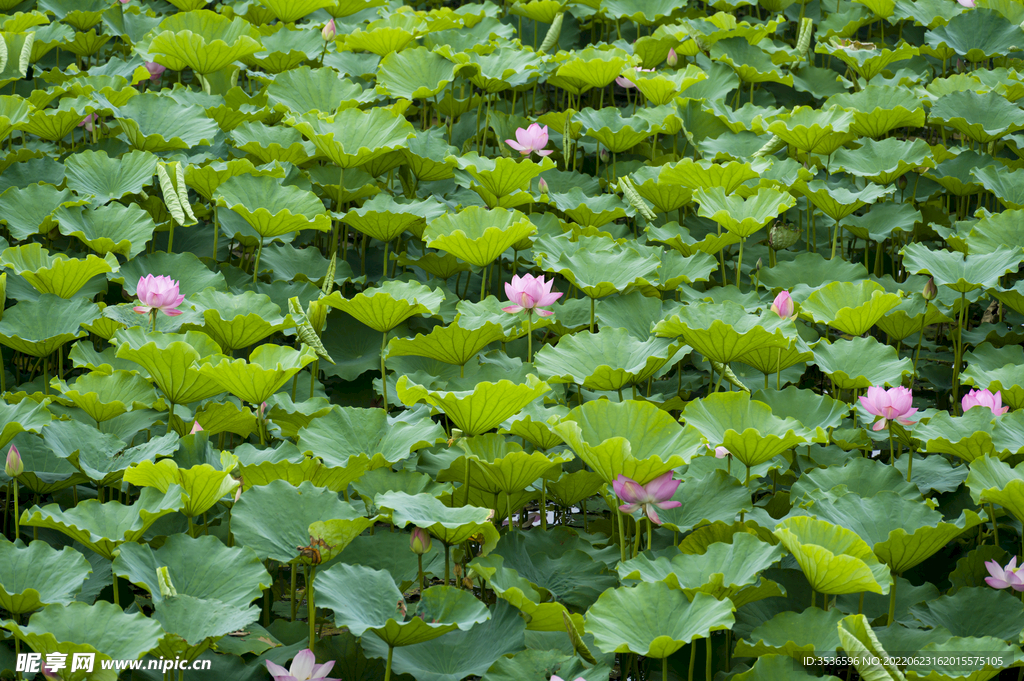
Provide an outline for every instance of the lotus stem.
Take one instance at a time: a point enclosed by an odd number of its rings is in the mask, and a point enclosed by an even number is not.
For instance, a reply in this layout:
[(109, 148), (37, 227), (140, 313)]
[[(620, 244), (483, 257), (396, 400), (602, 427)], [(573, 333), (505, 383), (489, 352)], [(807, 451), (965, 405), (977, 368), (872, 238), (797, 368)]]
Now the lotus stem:
[(309, 566), (308, 578), (306, 586), (309, 632), (309, 650), (314, 651), (315, 635), (315, 624), (316, 620), (315, 613), (314, 592), (315, 566)]
[(994, 541), (996, 547), (999, 547), (999, 539), (998, 528), (994, 506), (994, 504), (990, 502), (988, 505), (988, 514), (993, 527)]
[(511, 533), (514, 528), (512, 515), (511, 494), (506, 491), (506, 504), (508, 516), (508, 525), (509, 527), (508, 532)]
[(253, 286), (257, 283), (258, 274), (262, 251), (263, 245), (263, 237), (261, 236), (254, 264), (253, 273)]
[(169, 401), (168, 416), (167, 428), (165, 434), (170, 433), (172, 429), (172, 422), (174, 414), (174, 409), (175, 405), (173, 401)]
[(590, 324), (589, 329), (590, 333), (594, 333), (595, 317), (595, 298), (591, 296), (590, 301)]
[(113, 596), (114, 604), (120, 608), (119, 596), (118, 587), (118, 581), (116, 573), (114, 571), (113, 564), (111, 568), (112, 580), (112, 592)]
[[(444, 543), (445, 555), (445, 576), (444, 585), (448, 586), (449, 582), (450, 568), (450, 546), (446, 543)], [(510, 527), (511, 525), (511, 517), (510, 519)]]
[[(917, 377), (917, 365), (923, 341), (925, 327), (925, 320), (923, 319), (918, 341), (914, 357), (913, 366), (913, 374), (915, 381)], [(927, 314), (927, 306), (926, 308), (925, 317)]]
[(391, 670), (392, 666), (392, 660), (394, 647), (389, 645), (384, 681), (390, 681)]
[(528, 343), (528, 364), (532, 364), (532, 314), (528, 313), (528, 331), (527, 335)]
[(218, 253), (219, 223), (219, 219), (216, 210), (216, 205), (212, 205), (212, 209), (214, 216), (214, 221), (213, 250), (212, 259), (217, 263)]
[(290, 599), (290, 621), (294, 622), (296, 617), (297, 608), (297, 604), (295, 596), (297, 581), (297, 565), (291, 564), (290, 587), (289, 595)]
[(695, 638), (691, 640), (690, 647), (690, 658), (688, 671), (688, 675), (687, 677), (688, 681), (693, 681), (695, 667), (697, 639)]
[(485, 265), (482, 270), (481, 275), (481, 284), (480, 301), (481, 303), (485, 300), (486, 296), (487, 270), (487, 266)]
[(380, 357), (381, 359), (381, 371), (382, 375), (381, 379), (382, 383), (383, 409), (387, 412), (388, 408), (386, 377), (385, 352), (388, 332), (385, 331), (382, 338)]
[(173, 244), (174, 232), (174, 220), (172, 219), (170, 223), (169, 236), (168, 240), (167, 253), (171, 253), (173, 252), (172, 248)]
[(888, 427), (888, 436), (890, 447), (890, 464), (895, 468), (896, 461), (896, 457), (894, 448), (894, 444), (892, 432), (891, 420)]
[(12, 478), (13, 499), (14, 505), (14, 523), (15, 533), (14, 540), (17, 541), (20, 536), (20, 526), (18, 494), (19, 492), (17, 476)]
[(388, 277), (388, 256), (390, 241), (384, 241), (383, 267), (382, 270), (384, 279)]
[(418, 554), (418, 582), (420, 586), (421, 592), (425, 589), (425, 578), (423, 570), (422, 559), (422, 554)]
[(907, 482), (909, 483), (911, 480), (912, 469), (913, 459), (913, 451), (911, 450), (908, 454), (908, 461)]
[(620, 545), (620, 553), (621, 561), (625, 562), (626, 558), (624, 522), (621, 511), (616, 504), (615, 512), (618, 518)]
[(712, 656), (712, 642), (711, 633), (711, 631), (706, 639), (706, 663), (705, 678), (709, 680), (713, 678), (712, 673), (713, 669)]
[(745, 237), (741, 239), (739, 246), (738, 258), (736, 268), (736, 283), (737, 289), (741, 289), (741, 271), (743, 256), (745, 241)]
[(961, 309), (958, 316), (958, 320), (957, 335), (955, 345), (955, 360), (953, 370), (952, 390), (953, 394), (952, 402), (954, 406), (958, 404), (959, 392), (959, 378), (962, 359), (963, 348), (962, 333), (965, 321), (967, 304), (966, 305), (965, 292), (962, 292), (960, 300), (961, 304)]
[(648, 533), (647, 542), (647, 550), (652, 552), (653, 548), (653, 524), (649, 516), (647, 519), (647, 529)]
[(634, 558), (638, 556), (641, 536), (640, 525), (638, 521), (636, 524), (636, 532), (633, 538), (633, 545), (632, 556), (630, 556)]
[[(892, 626), (895, 616), (896, 601), (897, 581), (898, 580), (894, 579), (890, 592), (887, 626)], [(898, 575), (894, 576), (898, 578)]]

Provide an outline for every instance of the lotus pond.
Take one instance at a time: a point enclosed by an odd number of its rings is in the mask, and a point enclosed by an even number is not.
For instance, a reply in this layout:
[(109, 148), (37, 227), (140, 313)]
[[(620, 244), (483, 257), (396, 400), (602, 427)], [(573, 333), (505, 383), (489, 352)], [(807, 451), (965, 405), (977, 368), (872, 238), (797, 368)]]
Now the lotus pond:
[[(51, 678), (395, 681), (920, 680), (1021, 679), (1024, 669), (1024, 406), (1024, 80), (1024, 4), (1011, 0), (536, 0), (492, 2), (357, 0), (0, 0), (0, 322), (4, 512), (0, 548), (0, 677), (34, 678), (29, 653)], [(209, 671), (103, 668), (133, 660), (209, 661)], [(94, 670), (72, 665), (75, 654), (92, 655)]]

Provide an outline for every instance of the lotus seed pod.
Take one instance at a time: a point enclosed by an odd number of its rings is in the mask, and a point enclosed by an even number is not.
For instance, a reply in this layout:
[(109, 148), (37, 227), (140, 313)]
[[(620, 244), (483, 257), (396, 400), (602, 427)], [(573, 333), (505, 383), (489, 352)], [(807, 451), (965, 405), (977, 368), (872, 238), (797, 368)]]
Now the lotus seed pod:
[(791, 229), (784, 223), (779, 221), (770, 229), (768, 239), (769, 246), (774, 250), (784, 250), (796, 243), (800, 235), (800, 231)]

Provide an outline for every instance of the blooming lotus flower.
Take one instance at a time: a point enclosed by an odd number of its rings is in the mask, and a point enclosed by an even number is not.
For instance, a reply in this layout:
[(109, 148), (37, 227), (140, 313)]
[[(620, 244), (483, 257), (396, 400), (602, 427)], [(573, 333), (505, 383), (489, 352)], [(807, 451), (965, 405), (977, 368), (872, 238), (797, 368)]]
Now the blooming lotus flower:
[(553, 311), (539, 309), (551, 305), (564, 295), (560, 292), (552, 292), (553, 279), (547, 282), (543, 276), (535, 277), (531, 274), (526, 274), (521, 277), (514, 275), (511, 282), (505, 282), (505, 292), (512, 305), (501, 309), (509, 313), (517, 313), (525, 310), (529, 316), (534, 312), (543, 317), (551, 316)]
[(79, 123), (77, 127), (84, 127), (90, 133), (92, 133), (94, 129), (94, 122), (98, 121), (99, 119), (98, 115), (94, 113), (88, 115)]
[(972, 390), (962, 398), (962, 409), (965, 413), (970, 409), (977, 406), (989, 408), (994, 416), (998, 416), (1010, 410), (1008, 406), (1002, 406), (1001, 397), (1001, 391), (996, 391), (994, 394), (987, 389), (983, 390)]
[(1004, 568), (1000, 567), (997, 561), (989, 561), (984, 564), (991, 576), (985, 578), (986, 583), (990, 586), (997, 589), (1004, 589), (1010, 587), (1017, 591), (1024, 591), (1024, 579), (1017, 572), (1019, 568), (1016, 567), (1016, 556)]
[(543, 157), (552, 154), (554, 150), (546, 150), (542, 149), (548, 144), (548, 126), (541, 127), (538, 123), (533, 123), (527, 128), (518, 128), (516, 131), (516, 141), (509, 139), (505, 141), (509, 146), (526, 156), (534, 152)]
[(862, 406), (870, 413), (881, 418), (873, 425), (872, 430), (878, 431), (884, 428), (890, 420), (895, 420), (903, 425), (911, 425), (917, 422), (908, 420), (908, 417), (916, 413), (917, 408), (911, 408), (912, 398), (912, 391), (902, 386), (887, 389), (880, 387), (869, 387), (866, 395), (859, 398)]
[(730, 453), (728, 449), (722, 446), (717, 446), (714, 451), (715, 458), (719, 459), (723, 459), (730, 455)]
[(319, 665), (315, 663), (315, 655), (311, 650), (305, 649), (295, 655), (288, 670), (268, 660), (266, 662), (267, 668), (275, 681), (310, 681), (314, 680), (333, 681), (340, 681), (340, 679), (331, 679), (326, 676), (335, 664), (333, 660)]
[(156, 62), (145, 62), (145, 67), (150, 74), (150, 79), (154, 81), (160, 80), (162, 74), (166, 71), (166, 67)]
[(431, 535), (421, 528), (415, 527), (412, 531), (410, 538), (410, 546), (412, 551), (417, 554), (422, 555), (428, 552), (431, 547)]
[(334, 19), (332, 18), (324, 27), (321, 34), (323, 39), (328, 42), (334, 39), (337, 35), (336, 26)]
[(5, 474), (9, 477), (14, 478), (20, 475), (24, 472), (24, 465), (19, 450), (13, 444), (10, 448), (5, 461)]
[(150, 274), (140, 278), (137, 288), (137, 296), (142, 304), (133, 308), (138, 314), (146, 314), (152, 311), (159, 310), (170, 316), (177, 316), (183, 313), (176, 309), (184, 300), (184, 295), (179, 295), (179, 282), (167, 276), (154, 276)]
[(681, 502), (671, 500), (682, 481), (673, 480), (671, 470), (655, 479), (645, 485), (641, 485), (634, 480), (620, 474), (613, 483), (613, 488), (616, 496), (626, 502), (619, 507), (622, 512), (631, 513), (641, 506), (650, 520), (656, 524), (661, 525), (656, 509), (668, 509), (680, 507)]
[(788, 291), (782, 290), (775, 298), (770, 308), (774, 312), (781, 317), (788, 318), (794, 318), (796, 315), (794, 309), (794, 303)]
[[(620, 76), (615, 78), (615, 83), (622, 87), (626, 89), (631, 89), (636, 88), (636, 84), (622, 76)], [(653, 72), (655, 69), (643, 69), (639, 66), (635, 66), (635, 71), (639, 73), (642, 72)]]

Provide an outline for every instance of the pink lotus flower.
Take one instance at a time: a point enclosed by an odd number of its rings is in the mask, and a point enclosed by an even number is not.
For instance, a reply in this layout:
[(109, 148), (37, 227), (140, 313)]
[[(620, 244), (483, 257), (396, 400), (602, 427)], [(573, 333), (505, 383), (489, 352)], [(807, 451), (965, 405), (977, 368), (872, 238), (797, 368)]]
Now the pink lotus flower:
[(137, 288), (137, 296), (142, 304), (133, 308), (136, 313), (143, 314), (158, 310), (169, 316), (177, 316), (183, 313), (176, 309), (184, 300), (184, 295), (179, 295), (179, 282), (167, 276), (154, 276), (150, 274), (140, 279)]
[(194, 434), (200, 432), (204, 430), (198, 420), (195, 420), (193, 425), (190, 431), (190, 434)]
[(971, 8), (975, 7), (975, 3), (974, 0), (958, 0), (959, 4), (964, 7)]
[(912, 391), (902, 386), (887, 389), (880, 387), (869, 387), (866, 395), (859, 398), (862, 406), (870, 413), (881, 418), (873, 425), (872, 430), (879, 431), (885, 427), (891, 419), (903, 425), (911, 425), (917, 422), (908, 420), (908, 417), (916, 413), (917, 408), (912, 408)]
[(516, 141), (509, 139), (505, 141), (509, 146), (526, 156), (534, 152), (543, 157), (552, 154), (554, 150), (546, 150), (542, 149), (548, 144), (548, 126), (541, 127), (538, 123), (533, 123), (527, 128), (518, 128), (516, 132)]
[(336, 26), (334, 19), (332, 18), (324, 27), (322, 30), (322, 37), (325, 42), (328, 42), (334, 39), (337, 35)]
[(782, 290), (775, 298), (770, 308), (774, 312), (781, 317), (786, 318), (794, 318), (796, 315), (794, 309), (794, 303), (788, 291)]
[(626, 502), (619, 507), (622, 512), (631, 513), (641, 507), (653, 523), (661, 525), (656, 509), (668, 509), (680, 507), (681, 502), (671, 500), (682, 481), (673, 480), (671, 470), (655, 479), (645, 485), (641, 485), (634, 480), (620, 474), (613, 483), (613, 489), (617, 497)]
[(1024, 578), (1017, 574), (1016, 556), (1004, 568), (1000, 567), (997, 561), (989, 561), (984, 564), (991, 576), (984, 579), (989, 586), (998, 589), (1012, 588), (1016, 591), (1024, 591)]
[(994, 416), (998, 416), (1005, 413), (1009, 410), (1009, 406), (1002, 406), (1001, 397), (1001, 391), (996, 391), (994, 394), (987, 389), (982, 390), (972, 390), (962, 397), (962, 408), (963, 412), (967, 412), (971, 408), (979, 406), (989, 408)]
[(431, 536), (424, 530), (416, 526), (412, 531), (410, 537), (410, 547), (413, 552), (420, 555), (427, 553), (431, 547)]
[(714, 451), (715, 458), (719, 459), (723, 459), (730, 455), (730, 453), (728, 449), (722, 446), (717, 446)]
[[(626, 89), (632, 89), (637, 87), (634, 83), (623, 76), (620, 76), (615, 78), (615, 83), (622, 87)], [(639, 66), (635, 66), (635, 71), (639, 73), (644, 72), (653, 72), (655, 69), (643, 69)]]
[(288, 670), (268, 660), (266, 662), (267, 668), (275, 681), (310, 681), (314, 680), (333, 681), (340, 681), (340, 679), (331, 679), (326, 676), (336, 663), (332, 660), (320, 665), (315, 663), (315, 655), (311, 650), (305, 649), (295, 655)]
[(564, 295), (560, 292), (552, 292), (553, 280), (546, 281), (543, 276), (535, 277), (531, 274), (526, 274), (521, 277), (514, 275), (511, 282), (505, 283), (505, 292), (512, 305), (501, 309), (509, 313), (517, 313), (525, 310), (529, 316), (534, 312), (543, 317), (551, 316), (553, 311), (539, 309), (551, 305)]
[(88, 115), (79, 123), (77, 127), (84, 127), (90, 133), (92, 133), (94, 128), (94, 122), (98, 121), (99, 119), (98, 115), (94, 113)]
[(145, 67), (150, 74), (150, 79), (154, 81), (158, 81), (166, 70), (166, 67), (156, 62), (145, 62)]

